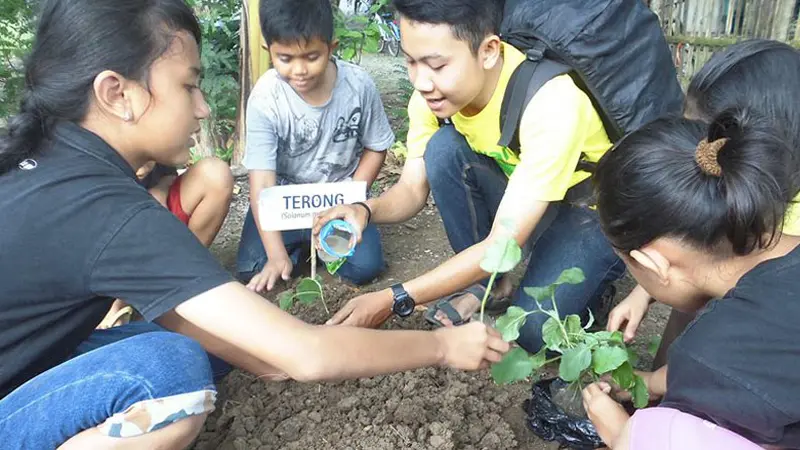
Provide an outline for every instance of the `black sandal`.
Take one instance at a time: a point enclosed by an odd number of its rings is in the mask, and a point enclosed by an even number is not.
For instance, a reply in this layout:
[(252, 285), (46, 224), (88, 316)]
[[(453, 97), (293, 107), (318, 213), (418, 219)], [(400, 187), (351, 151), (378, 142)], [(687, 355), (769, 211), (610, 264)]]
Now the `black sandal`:
[[(463, 318), (452, 304), (451, 301), (467, 294), (473, 294), (480, 302), (485, 294), (485, 287), (480, 284), (475, 284), (465, 289), (442, 298), (438, 301), (424, 313), (424, 317), (428, 322), (437, 327), (442, 327), (445, 325), (436, 317), (437, 311), (442, 311), (455, 327), (470, 322), (472, 317)], [(495, 299), (491, 294), (487, 300), (485, 311), (490, 314), (499, 314), (504, 312), (511, 304), (511, 297), (506, 297), (499, 299)]]

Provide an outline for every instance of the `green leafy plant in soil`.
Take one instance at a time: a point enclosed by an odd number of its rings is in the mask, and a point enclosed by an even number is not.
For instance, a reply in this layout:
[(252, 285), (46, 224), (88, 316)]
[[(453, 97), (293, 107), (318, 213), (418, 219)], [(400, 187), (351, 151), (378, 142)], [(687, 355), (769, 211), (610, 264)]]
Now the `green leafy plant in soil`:
[(329, 313), (324, 297), (322, 286), (322, 278), (316, 275), (313, 277), (302, 278), (295, 289), (286, 291), (280, 294), (278, 298), (279, 307), (283, 310), (290, 310), (296, 301), (306, 305), (313, 305), (317, 300), (321, 301), (325, 310)]
[[(601, 376), (609, 374), (617, 385), (630, 393), (637, 408), (647, 406), (648, 392), (644, 380), (633, 371), (638, 356), (624, 344), (622, 333), (605, 331), (588, 332), (594, 321), (590, 310), (588, 323), (582, 325), (580, 316), (573, 314), (562, 318), (559, 313), (556, 298), (557, 288), (562, 285), (574, 285), (582, 283), (585, 278), (581, 268), (568, 268), (552, 284), (542, 287), (525, 287), (523, 292), (535, 300), (538, 309), (531, 311), (526, 311), (520, 307), (512, 306), (496, 322), (496, 327), (505, 341), (512, 342), (519, 338), (521, 329), (530, 314), (543, 314), (549, 317), (542, 326), (543, 347), (537, 354), (531, 354), (519, 347), (514, 348), (506, 354), (502, 361), (491, 366), (491, 374), (496, 383), (505, 384), (530, 378), (533, 373), (549, 363), (559, 362), (559, 377), (566, 382), (580, 386), (583, 382), (599, 380)], [(514, 238), (512, 228), (505, 222), (481, 262), (482, 269), (491, 274), (485, 295), (482, 301), (480, 319), (483, 323), (485, 304), (498, 274), (510, 272), (521, 260), (522, 252)], [(549, 299), (554, 309), (544, 309), (541, 304)]]

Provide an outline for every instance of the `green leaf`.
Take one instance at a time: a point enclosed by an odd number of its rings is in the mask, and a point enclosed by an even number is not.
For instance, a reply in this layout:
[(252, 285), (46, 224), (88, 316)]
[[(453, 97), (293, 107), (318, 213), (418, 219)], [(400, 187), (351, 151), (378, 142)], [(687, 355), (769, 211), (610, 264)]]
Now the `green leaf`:
[(309, 278), (303, 278), (298, 285), (296, 289), (296, 296), (299, 301), (304, 304), (312, 304), (323, 295), (320, 284), (316, 280)]
[(533, 366), (533, 370), (537, 370), (543, 366), (544, 366), (547, 360), (546, 357), (547, 351), (547, 347), (542, 347), (539, 352), (535, 354), (530, 356)]
[(573, 284), (573, 285), (582, 283), (585, 279), (583, 271), (579, 268), (575, 267), (563, 271), (554, 284), (556, 285), (567, 284)]
[(520, 335), (519, 331), (526, 321), (527, 314), (525, 310), (516, 306), (512, 306), (507, 309), (506, 313), (497, 319), (495, 327), (502, 335), (503, 340), (507, 342), (511, 342), (517, 339)]
[(502, 237), (495, 238), (481, 261), (480, 266), (484, 271), (491, 273), (505, 273), (511, 271), (518, 264), (521, 259), (522, 255), (520, 247), (512, 237)]
[(581, 325), (581, 318), (577, 315), (568, 315), (565, 320), (565, 328), (570, 337), (571, 341), (573, 335), (580, 335), (585, 333)]
[(590, 349), (582, 344), (564, 352), (559, 367), (559, 375), (565, 382), (572, 382), (579, 379), (583, 371), (591, 365), (592, 361), (592, 357)]
[(631, 348), (627, 348), (628, 358), (629, 363), (633, 366), (635, 366), (638, 364), (639, 358), (638, 354), (632, 349)]
[(341, 54), (342, 59), (346, 60), (348, 61), (353, 59), (356, 53), (355, 49), (351, 47), (346, 48), (342, 49)]
[(372, 39), (368, 39), (370, 40), (366, 40), (363, 47), (363, 51), (369, 53), (377, 53), (379, 48), (379, 44), (376, 40)]
[(560, 351), (560, 347), (564, 342), (564, 337), (561, 331), (558, 320), (552, 317), (551, 317), (542, 325), (542, 336), (545, 344), (548, 349), (556, 351)]
[(613, 371), (628, 361), (628, 355), (625, 349), (620, 347), (602, 346), (594, 350), (592, 357), (592, 361), (594, 372), (600, 375)]
[(647, 350), (649, 354), (653, 357), (655, 357), (660, 347), (662, 338), (658, 335), (654, 335), (650, 340), (648, 344)]
[(646, 407), (649, 401), (649, 393), (646, 384), (641, 376), (637, 375), (635, 377), (635, 383), (632, 392), (633, 403), (636, 408), (642, 408)]
[(635, 375), (632, 367), (629, 362), (626, 362), (621, 365), (615, 369), (612, 373), (612, 378), (615, 383), (621, 388), (625, 390), (629, 390), (634, 386), (635, 380)]
[(292, 290), (288, 290), (281, 293), (278, 297), (279, 305), (280, 309), (285, 311), (289, 310), (292, 306), (294, 301), (294, 294)]
[(546, 287), (528, 287), (524, 288), (524, 292), (532, 298), (538, 303), (548, 300), (552, 300), (553, 294), (554, 296), (555, 286), (548, 286)]
[(504, 357), (501, 362), (494, 364), (491, 369), (492, 377), (497, 384), (508, 384), (517, 381), (523, 380), (529, 377), (534, 368), (534, 361), (529, 356), (527, 352), (522, 348), (516, 347), (507, 353)]
[(599, 340), (604, 341), (612, 342), (616, 342), (622, 344), (624, 343), (623, 336), (622, 332), (616, 331), (612, 332), (606, 331), (600, 331), (590, 334)]

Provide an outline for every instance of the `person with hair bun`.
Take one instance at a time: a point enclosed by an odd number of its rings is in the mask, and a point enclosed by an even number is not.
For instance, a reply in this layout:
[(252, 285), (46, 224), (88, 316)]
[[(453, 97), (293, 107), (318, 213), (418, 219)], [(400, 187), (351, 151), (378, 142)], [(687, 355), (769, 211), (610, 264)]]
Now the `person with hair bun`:
[[(764, 117), (776, 133), (788, 143), (793, 152), (788, 163), (794, 167), (788, 188), (792, 196), (783, 224), (783, 233), (800, 237), (800, 209), (797, 205), (800, 188), (800, 83), (792, 82), (800, 71), (800, 52), (786, 43), (763, 39), (751, 39), (731, 45), (718, 52), (694, 75), (688, 88), (684, 106), (684, 117), (709, 123), (722, 112), (731, 108), (745, 108)], [(608, 331), (622, 330), (626, 341), (632, 340), (653, 299), (641, 286), (637, 287), (610, 312), (608, 323)], [(653, 367), (657, 368), (665, 364), (668, 347), (694, 317), (693, 313), (685, 313), (673, 310), (664, 331), (661, 346), (654, 360)]]
[[(792, 163), (794, 150), (765, 117), (746, 110), (726, 110), (708, 124), (687, 119), (660, 119), (625, 137), (600, 162), (594, 179), (602, 230), (639, 284), (661, 302), (685, 313), (703, 309), (670, 349), (667, 365), (653, 373), (642, 373), (652, 399), (662, 398), (658, 412), (639, 410), (631, 422), (623, 408), (612, 399), (610, 385), (603, 383), (592, 384), (584, 390), (584, 405), (602, 437), (612, 448), (655, 449), (757, 449), (747, 441), (784, 448), (800, 448), (800, 372), (798, 336), (800, 277), (800, 238), (780, 232), (788, 206), (794, 194), (791, 179), (796, 175)], [(704, 420), (732, 432), (696, 425)]]

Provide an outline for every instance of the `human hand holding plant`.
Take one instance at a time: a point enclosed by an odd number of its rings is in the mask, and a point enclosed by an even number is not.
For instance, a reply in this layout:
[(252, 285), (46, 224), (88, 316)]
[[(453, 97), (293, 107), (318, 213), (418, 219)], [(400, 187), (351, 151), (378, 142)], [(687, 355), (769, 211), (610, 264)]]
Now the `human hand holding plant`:
[[(587, 332), (594, 320), (589, 310), (590, 319), (586, 325), (582, 325), (579, 315), (569, 315), (562, 319), (559, 313), (555, 296), (557, 286), (565, 284), (581, 284), (585, 278), (580, 268), (565, 269), (555, 282), (545, 287), (526, 287), (523, 291), (537, 302), (537, 310), (527, 311), (515, 306), (510, 307), (505, 314), (497, 319), (496, 327), (506, 342), (515, 341), (528, 316), (532, 314), (546, 314), (549, 318), (542, 326), (543, 348), (533, 356), (521, 348), (515, 348), (508, 352), (501, 362), (492, 366), (492, 376), (497, 383), (503, 384), (526, 379), (536, 370), (549, 363), (559, 361), (559, 377), (569, 383), (581, 383), (586, 380), (598, 381), (602, 375), (609, 374), (620, 388), (631, 393), (636, 408), (646, 406), (648, 399), (647, 387), (642, 377), (634, 373), (633, 368), (637, 356), (626, 348), (622, 333), (618, 331)], [(486, 291), (490, 291), (496, 274), (511, 271), (521, 258), (521, 251), (513, 238), (513, 234), (505, 224), (506, 231), (497, 235), (480, 266), (492, 274)], [(548, 299), (552, 301), (553, 310), (544, 310), (540, 303)], [(547, 360), (547, 351), (560, 355)]]
[(497, 331), (479, 322), (473, 322), (461, 326), (440, 328), (434, 331), (441, 345), (443, 357), (443, 365), (462, 370), (476, 370), (487, 367), (492, 363), (498, 363), (511, 346), (502, 339)]

